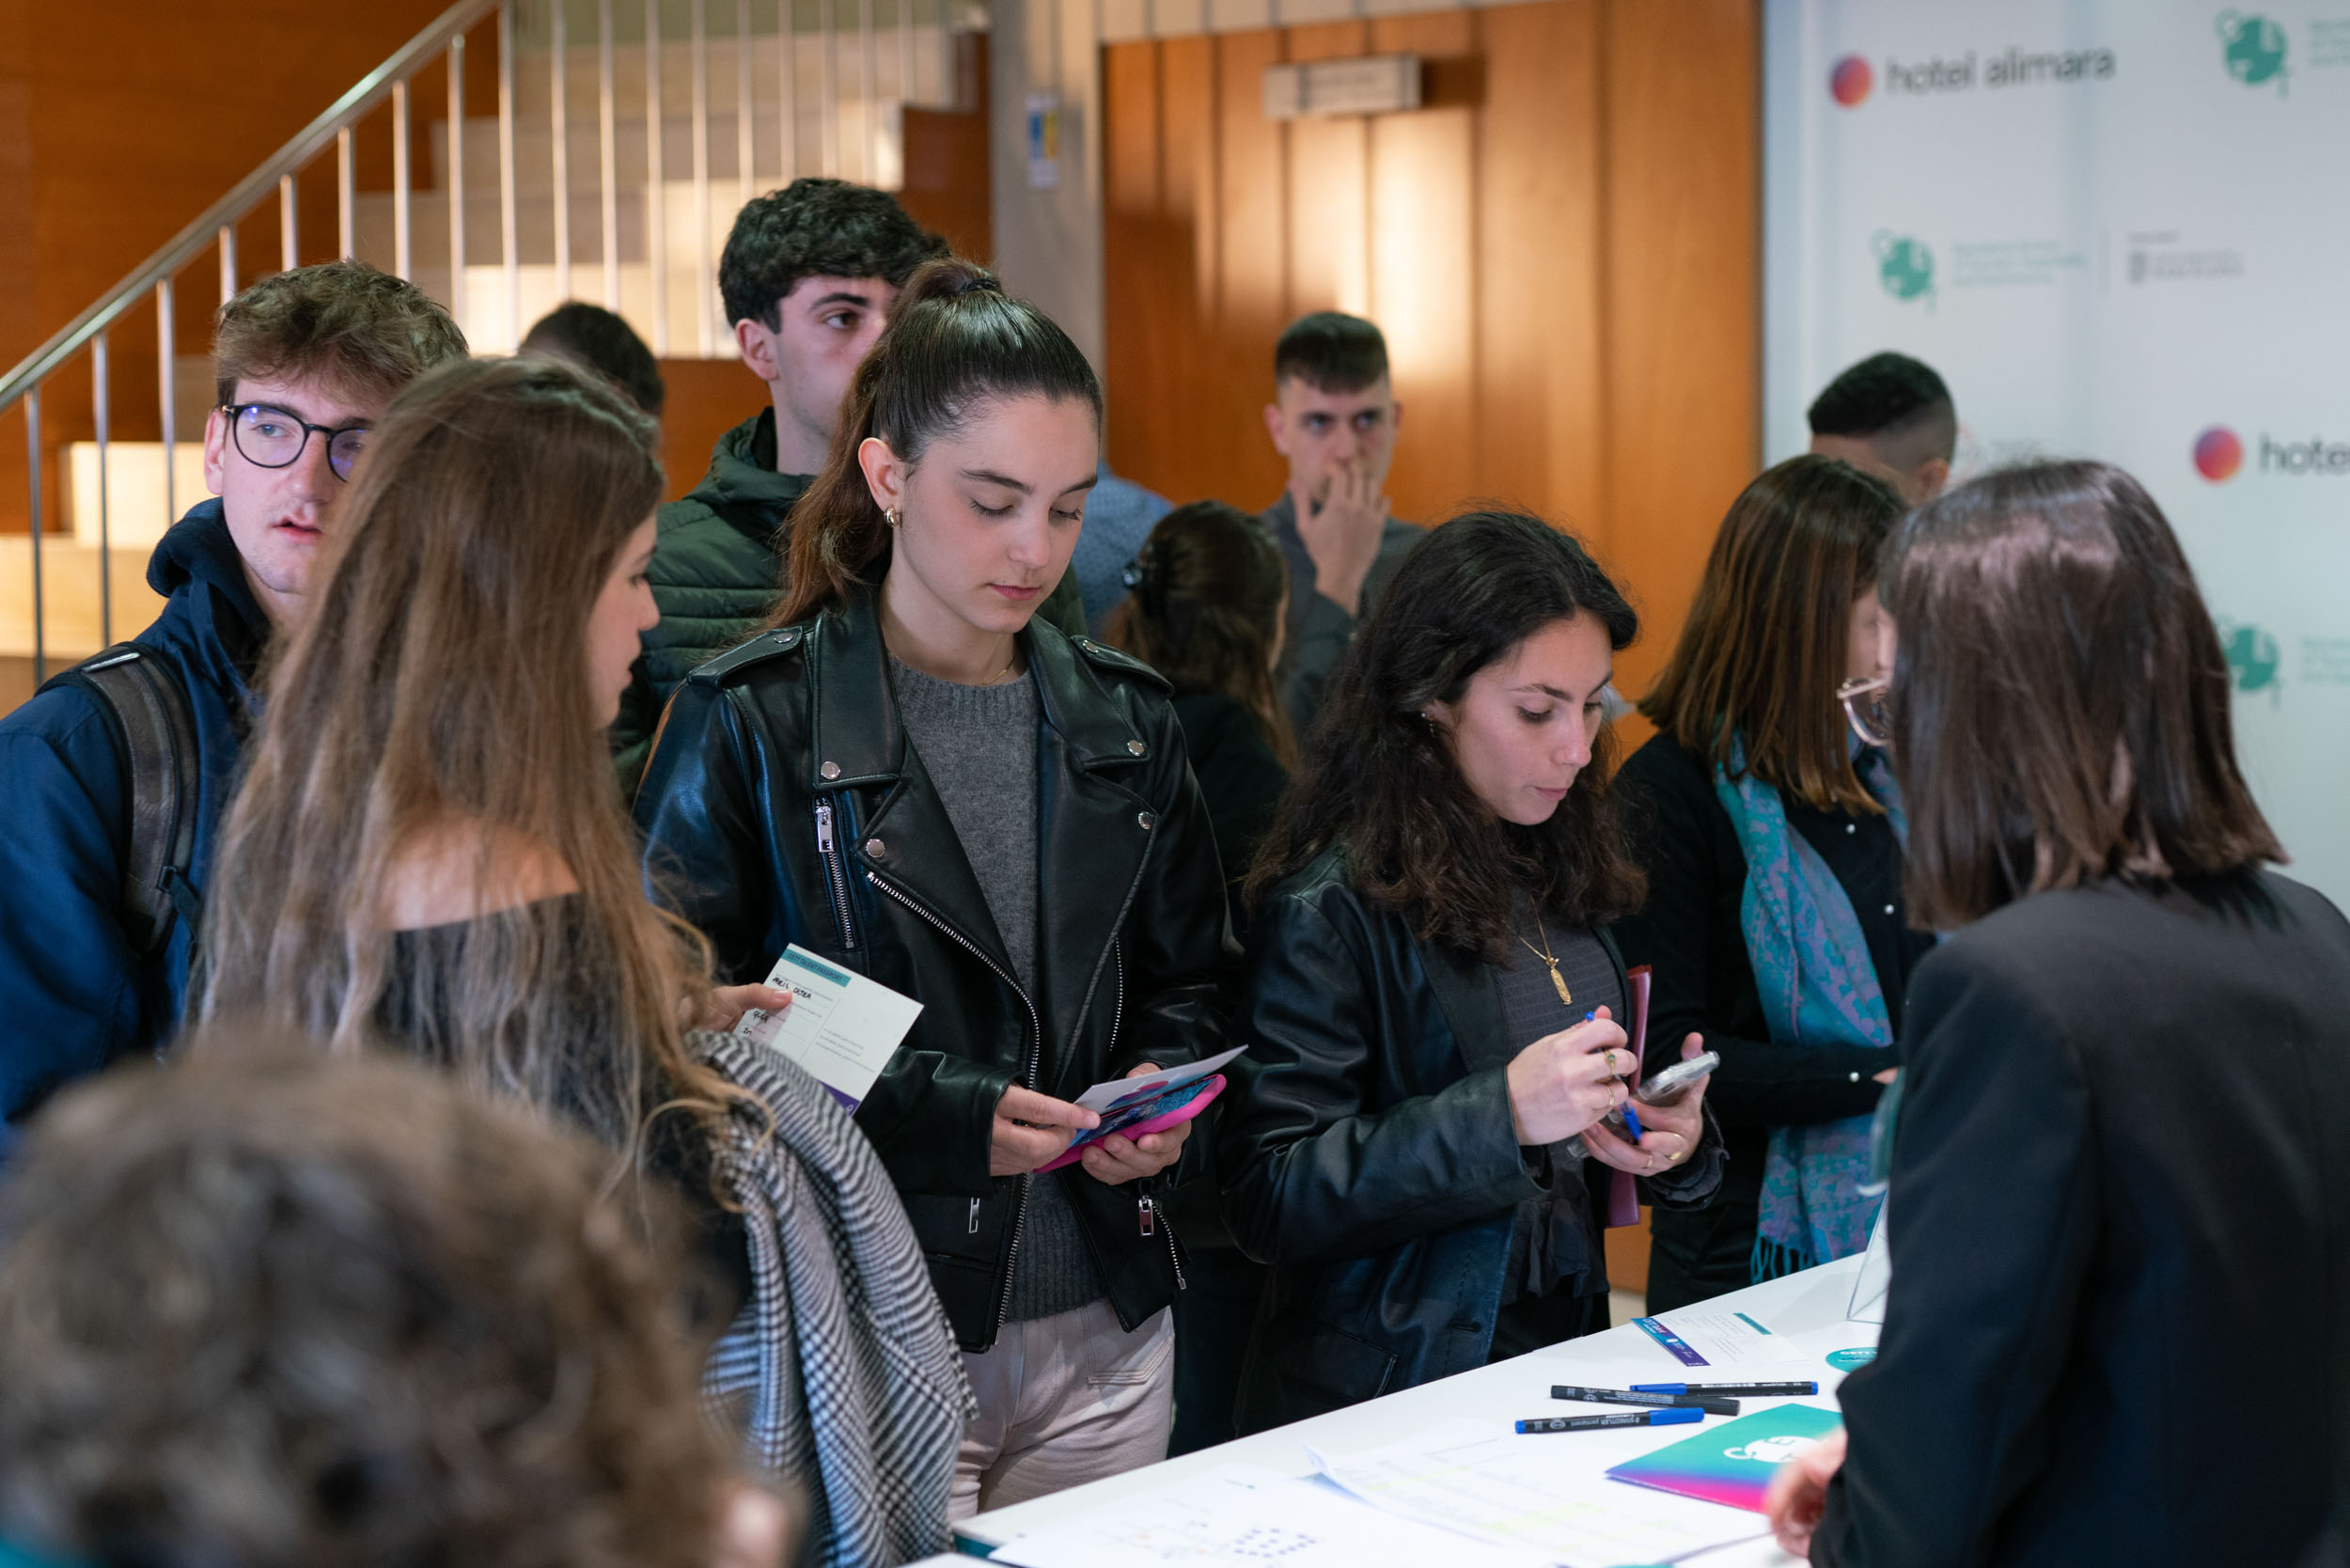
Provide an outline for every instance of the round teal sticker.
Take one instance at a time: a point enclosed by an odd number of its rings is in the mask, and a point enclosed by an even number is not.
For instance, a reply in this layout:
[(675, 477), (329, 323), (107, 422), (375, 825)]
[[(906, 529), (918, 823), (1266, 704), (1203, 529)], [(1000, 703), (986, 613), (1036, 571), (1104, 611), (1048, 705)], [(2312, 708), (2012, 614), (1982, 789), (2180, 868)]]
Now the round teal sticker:
[(1828, 1365), (1841, 1372), (1850, 1372), (1873, 1360), (1877, 1355), (1875, 1347), (1858, 1347), (1835, 1351), (1825, 1356)]

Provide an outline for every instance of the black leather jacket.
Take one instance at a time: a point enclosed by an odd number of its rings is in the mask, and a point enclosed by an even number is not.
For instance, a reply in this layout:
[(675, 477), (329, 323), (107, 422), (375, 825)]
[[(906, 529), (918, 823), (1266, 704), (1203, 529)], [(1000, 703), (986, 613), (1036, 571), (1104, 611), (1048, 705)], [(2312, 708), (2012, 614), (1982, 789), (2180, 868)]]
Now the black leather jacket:
[[(1241, 1385), (1239, 1430), (1263, 1430), (1485, 1364), (1502, 1295), (1515, 1206), (1541, 1192), (1515, 1138), (1505, 1076), (1511, 1056), (1497, 978), (1477, 955), (1420, 942), (1407, 916), (1373, 908), (1346, 881), (1343, 847), (1331, 849), (1273, 891), (1252, 930), (1253, 970), (1233, 1036), (1250, 1048), (1236, 1063), (1218, 1145), (1227, 1215), (1244, 1252), (1274, 1266)], [(1698, 1155), (1640, 1188), (1642, 1201), (1693, 1207), (1709, 1198), (1721, 1180), (1721, 1140), (1710, 1116)], [(1598, 933), (1621, 976), (1622, 961), (1605, 929)], [(1594, 1218), (1591, 1255), (1602, 1255)]]
[[(901, 1191), (959, 1340), (972, 1350), (992, 1345), (1001, 1323), (1029, 1179), (990, 1177), (988, 1159), (995, 1104), (1015, 1081), (1066, 1099), (1144, 1062), (1176, 1066), (1221, 1048), (1233, 956), (1218, 855), (1163, 681), (1137, 660), (1034, 622), (1021, 639), (1041, 693), (1039, 990), (1032, 997), (1019, 985), (953, 826), (901, 726), (873, 603), (864, 596), (846, 609), (758, 637), (696, 670), (674, 696), (635, 805), (650, 886), (713, 940), (722, 979), (761, 980), (786, 944), (794, 942), (924, 1003), (911, 1034), (855, 1115)], [(1081, 1175), (1067, 1184), (1110, 1301), (1129, 1331), (1169, 1302), (1180, 1279), (1175, 1239), (1140, 1184), (1116, 1188)]]

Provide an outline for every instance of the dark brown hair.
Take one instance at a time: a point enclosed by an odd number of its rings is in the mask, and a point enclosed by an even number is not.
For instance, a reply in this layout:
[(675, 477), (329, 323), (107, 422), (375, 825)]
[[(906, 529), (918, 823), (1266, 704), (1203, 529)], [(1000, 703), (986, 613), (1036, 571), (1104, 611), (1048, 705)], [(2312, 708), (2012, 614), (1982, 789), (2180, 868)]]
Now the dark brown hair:
[[(590, 612), (622, 549), (661, 499), (656, 427), (603, 377), (551, 359), (462, 361), (426, 375), (392, 403), (341, 499), (301, 624), (272, 651), (262, 719), (221, 834), (207, 908), (202, 1016), (255, 1013), (350, 1052), (379, 1027), (386, 1005), (427, 1033), (413, 1043), (480, 1090), (566, 1110), (618, 1152), (634, 1154), (656, 1105), (673, 1102), (714, 1129), (743, 1097), (686, 1047), (680, 1010), (710, 986), (707, 948), (697, 932), (646, 900), (634, 831), (613, 783), (584, 652)], [(467, 845), (478, 902), (496, 915), (471, 922), (457, 964), (399, 966), (384, 893), (404, 858), (443, 841)], [(543, 856), (570, 871), (578, 895), (498, 907), (498, 878), (515, 854)]]
[(345, 259), (283, 272), (256, 281), (221, 306), (216, 316), (213, 349), (218, 403), (231, 404), (241, 379), (316, 378), (344, 394), (386, 400), (427, 370), (467, 356), (466, 340), (448, 312), (413, 284), (357, 260)]
[(789, 625), (844, 603), (869, 572), (886, 573), (892, 536), (857, 457), (864, 439), (878, 436), (907, 464), (917, 464), (932, 441), (959, 431), (991, 400), (1026, 396), (1085, 401), (1100, 426), (1104, 399), (1090, 365), (1062, 329), (1033, 306), (1004, 294), (994, 275), (973, 262), (945, 258), (917, 268), (892, 306), (889, 324), (854, 375), (825, 466), (793, 509), (782, 602), (770, 625)]
[(1744, 746), (1744, 772), (1818, 809), (1880, 810), (1854, 773), (1836, 692), (1848, 664), (1849, 621), (1854, 599), (1874, 584), (1879, 556), (1903, 509), (1891, 487), (1841, 461), (1802, 455), (1763, 472), (1733, 501), (1715, 540), (1693, 605), (1671, 657), (1638, 707), (1657, 729), (1718, 770), (1729, 768), (1733, 739)]
[(1295, 766), (1295, 749), (1269, 665), (1288, 604), (1288, 574), (1279, 548), (1269, 532), (1252, 518), (1224, 501), (1199, 500), (1176, 508), (1156, 524), (1129, 571), (1130, 593), (1109, 613), (1103, 638), (1152, 665), (1169, 681), (1177, 696), (1221, 694), (1254, 714), (1266, 742), (1287, 768)]
[(1582, 615), (1597, 619), (1619, 651), (1637, 635), (1637, 616), (1576, 540), (1530, 516), (1484, 510), (1456, 517), (1413, 547), (1336, 674), (1305, 751), (1305, 761), (1249, 873), (1246, 893), (1252, 905), (1334, 844), (1345, 844), (1350, 883), (1378, 907), (1409, 912), (1420, 937), (1497, 960), (1507, 947), (1512, 888), (1525, 888), (1542, 906), (1580, 926), (1605, 921), (1637, 906), (1645, 888), (1608, 785), (1613, 769), (1613, 730), (1602, 726), (1590, 759), (1550, 820), (1531, 827), (1503, 822), (1472, 792), (1442, 734), (1420, 714), (1429, 702), (1458, 700), (1470, 679), (1546, 626)]
[(235, 1031), (181, 1066), (123, 1070), (62, 1094), (25, 1138), (0, 1201), (0, 1538), (95, 1563), (353, 1568), (429, 1562), (461, 1568), (706, 1567), (717, 1556), (718, 1490), (736, 1458), (700, 1407), (690, 1263), (674, 1213), (649, 1193), (650, 1213), (601, 1198), (603, 1155), (536, 1117), (472, 1097), (432, 1074), (382, 1059), (326, 1060), (302, 1045)]
[(2239, 772), (2232, 743), (2229, 671), (2219, 640), (2176, 538), (2152, 497), (2125, 472), (2099, 462), (2031, 463), (1977, 479), (1912, 514), (1896, 534), (1880, 585), (1901, 634), (1892, 690), (1892, 759), (1904, 793), (1909, 827), (1904, 886), (1913, 916), (1935, 929), (1952, 930), (2028, 894), (2115, 877), (2154, 880), (2215, 876), (2285, 858)]

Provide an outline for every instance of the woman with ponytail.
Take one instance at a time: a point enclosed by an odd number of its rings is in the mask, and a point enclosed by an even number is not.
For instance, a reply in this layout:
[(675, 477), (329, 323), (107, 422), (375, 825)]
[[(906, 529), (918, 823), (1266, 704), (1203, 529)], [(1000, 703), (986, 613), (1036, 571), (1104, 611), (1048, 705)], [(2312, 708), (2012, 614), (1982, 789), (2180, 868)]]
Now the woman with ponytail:
[(1089, 1142), (1077, 1162), (1046, 1171), (1098, 1118), (1069, 1102), (1094, 1082), (1196, 1060), (1222, 1046), (1229, 957), (1223, 872), (1164, 681), (1136, 660), (1035, 620), (1035, 611), (1066, 569), (1098, 463), (1103, 400), (1089, 365), (1060, 328), (973, 265), (947, 259), (912, 276), (881, 339), (855, 375), (827, 465), (795, 510), (785, 603), (771, 630), (696, 672), (674, 698), (635, 805), (651, 880), (713, 942), (723, 977), (757, 980), (792, 943), (921, 1002), (912, 1031), (855, 1112), (911, 1215), (979, 1402), (955, 1475), (957, 1513), (1009, 1504), (1156, 1460), (1167, 1442), (1172, 1338), (1167, 1309), (1182, 1282), (1182, 1253), (1156, 1202), (1185, 1144), (1184, 1129)]

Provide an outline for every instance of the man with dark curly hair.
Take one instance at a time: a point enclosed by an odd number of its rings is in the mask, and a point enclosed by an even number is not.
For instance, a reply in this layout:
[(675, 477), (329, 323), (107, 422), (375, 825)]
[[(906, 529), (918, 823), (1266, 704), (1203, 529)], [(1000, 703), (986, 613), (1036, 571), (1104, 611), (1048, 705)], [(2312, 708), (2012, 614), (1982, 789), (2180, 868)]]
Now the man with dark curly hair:
[(657, 1192), (607, 1197), (608, 1153), (523, 1111), (477, 1097), (443, 1075), (381, 1057), (345, 1058), (213, 1028), (183, 1067), (121, 1071), (60, 1095), (33, 1127), (0, 1198), (0, 1557), (91, 1564), (494, 1568), (775, 1568), (792, 1529), (783, 1502), (741, 1482), (730, 1442), (703, 1416), (688, 1258)]
[(662, 622), (642, 635), (642, 652), (610, 734), (622, 786), (633, 794), (668, 696), (692, 669), (755, 633), (779, 596), (788, 513), (825, 461), (850, 377), (878, 337), (900, 288), (921, 262), (949, 253), (945, 238), (926, 230), (886, 192), (834, 179), (804, 178), (752, 200), (738, 213), (718, 262), (718, 287), (743, 364), (765, 384), (770, 405), (720, 437), (702, 482), (686, 497), (662, 507), (650, 574)]

